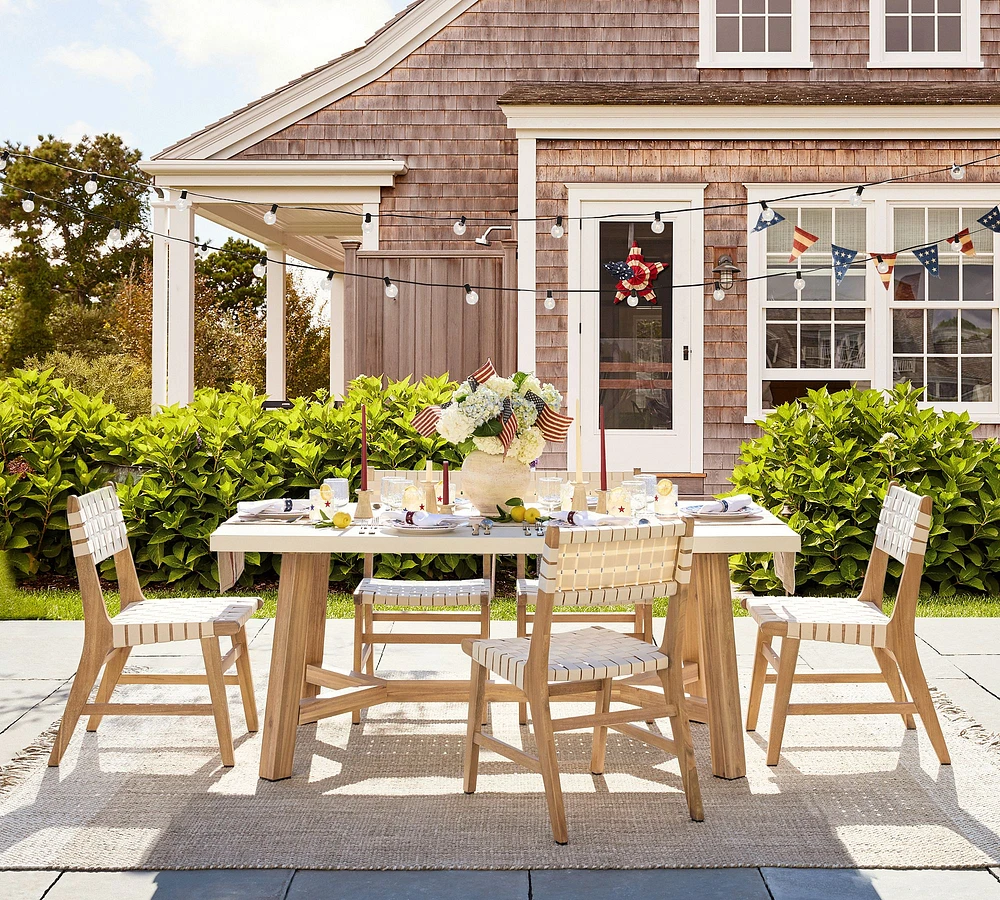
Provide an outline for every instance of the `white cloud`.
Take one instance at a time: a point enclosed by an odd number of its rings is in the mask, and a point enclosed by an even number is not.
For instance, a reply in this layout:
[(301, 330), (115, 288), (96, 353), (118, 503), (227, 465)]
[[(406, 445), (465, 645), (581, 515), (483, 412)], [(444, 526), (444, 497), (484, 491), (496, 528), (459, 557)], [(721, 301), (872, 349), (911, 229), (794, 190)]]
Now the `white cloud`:
[(59, 135), (60, 139), (73, 144), (77, 143), (85, 136), (92, 136), (110, 132), (118, 135), (126, 146), (132, 147), (136, 146), (136, 138), (132, 132), (122, 129), (109, 126), (99, 127), (83, 120), (76, 120), (62, 128)]
[(52, 48), (44, 55), (46, 61), (62, 65), (78, 73), (92, 77), (101, 78), (125, 86), (131, 86), (137, 79), (147, 77), (153, 73), (149, 64), (130, 49), (110, 47), (106, 45), (95, 46), (79, 42)]
[(270, 90), (360, 45), (394, 14), (390, 0), (215, 0), (147, 0), (148, 18), (151, 25), (177, 53), (181, 61), (191, 66), (227, 64), (248, 68), (256, 75), (258, 91)]

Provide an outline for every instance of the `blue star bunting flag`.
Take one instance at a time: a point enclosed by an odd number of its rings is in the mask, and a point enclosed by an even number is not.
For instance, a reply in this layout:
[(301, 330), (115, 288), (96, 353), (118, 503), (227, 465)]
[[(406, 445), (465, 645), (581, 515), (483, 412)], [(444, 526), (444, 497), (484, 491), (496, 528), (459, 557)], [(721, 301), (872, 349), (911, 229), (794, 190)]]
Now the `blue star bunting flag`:
[(995, 232), (1000, 232), (1000, 206), (996, 206), (991, 210), (976, 221)]
[(783, 216), (775, 210), (770, 210), (775, 214), (770, 221), (766, 221), (763, 217), (763, 210), (761, 213), (755, 226), (752, 230), (752, 233), (760, 232), (785, 220)]
[(935, 243), (912, 251), (914, 255), (926, 269), (931, 276), (936, 277), (940, 277), (939, 255), (938, 247)]
[(858, 251), (845, 248), (835, 245), (831, 245), (834, 268), (837, 286), (841, 284), (854, 260), (858, 254)]

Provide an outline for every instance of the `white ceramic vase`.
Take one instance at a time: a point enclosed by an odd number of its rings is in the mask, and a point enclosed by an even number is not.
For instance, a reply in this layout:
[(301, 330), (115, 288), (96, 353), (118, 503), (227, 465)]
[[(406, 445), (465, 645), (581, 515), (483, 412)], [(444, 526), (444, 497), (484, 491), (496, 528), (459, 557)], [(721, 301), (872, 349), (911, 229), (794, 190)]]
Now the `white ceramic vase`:
[(505, 458), (501, 455), (491, 455), (475, 449), (465, 458), (462, 468), (462, 490), (479, 512), (487, 517), (498, 513), (498, 507), (505, 506), (507, 500), (515, 497), (524, 498), (531, 485), (531, 472), (528, 466), (510, 457)]

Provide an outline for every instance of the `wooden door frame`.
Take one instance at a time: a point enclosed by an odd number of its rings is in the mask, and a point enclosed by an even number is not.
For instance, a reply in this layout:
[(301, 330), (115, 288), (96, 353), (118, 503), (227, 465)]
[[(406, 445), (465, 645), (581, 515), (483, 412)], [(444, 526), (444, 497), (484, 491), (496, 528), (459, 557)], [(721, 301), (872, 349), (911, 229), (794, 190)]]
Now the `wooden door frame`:
[[(656, 209), (667, 210), (687, 205), (696, 210), (685, 214), (684, 221), (690, 236), (686, 268), (695, 282), (704, 270), (704, 214), (700, 208), (704, 206), (705, 183), (567, 183), (569, 220), (574, 224), (568, 231), (567, 408), (573, 410), (581, 396), (581, 352), (582, 307), (580, 290), (593, 286), (582, 284), (582, 223), (579, 218), (585, 214), (585, 204), (595, 201), (648, 204), (650, 222)], [(690, 361), (690, 408), (689, 467), (692, 473), (703, 472), (704, 433), (704, 292), (686, 288), (681, 296), (682, 300), (689, 299), (691, 357)], [(575, 458), (575, 429), (571, 429), (567, 448), (569, 460)]]

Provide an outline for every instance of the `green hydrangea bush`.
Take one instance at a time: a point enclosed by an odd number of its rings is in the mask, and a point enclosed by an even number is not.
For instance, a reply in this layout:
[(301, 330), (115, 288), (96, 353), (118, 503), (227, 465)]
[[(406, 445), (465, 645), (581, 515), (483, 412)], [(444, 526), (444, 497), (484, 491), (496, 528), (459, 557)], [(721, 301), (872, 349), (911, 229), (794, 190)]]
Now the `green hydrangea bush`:
[[(786, 516), (790, 526), (802, 536), (802, 550), (796, 560), (797, 591), (813, 594), (846, 594), (860, 589), (884, 495), (891, 480), (934, 498), (934, 509), (923, 583), (946, 596), (958, 590), (1000, 592), (1000, 446), (995, 440), (974, 438), (975, 423), (964, 413), (942, 412), (920, 406), (921, 391), (902, 384), (891, 391), (850, 389), (831, 394), (825, 389), (809, 392), (807, 398), (779, 407), (760, 424), (764, 434), (745, 443), (732, 480), (736, 491), (749, 493), (770, 511)], [(733, 581), (758, 593), (781, 593), (769, 554), (745, 554), (733, 559)], [(892, 561), (889, 574), (897, 578), (902, 567)]]

